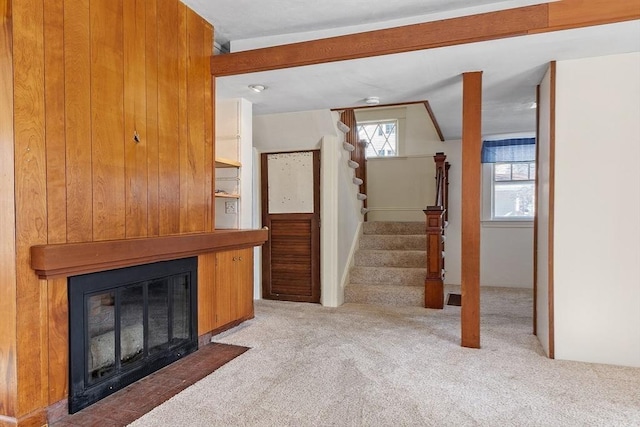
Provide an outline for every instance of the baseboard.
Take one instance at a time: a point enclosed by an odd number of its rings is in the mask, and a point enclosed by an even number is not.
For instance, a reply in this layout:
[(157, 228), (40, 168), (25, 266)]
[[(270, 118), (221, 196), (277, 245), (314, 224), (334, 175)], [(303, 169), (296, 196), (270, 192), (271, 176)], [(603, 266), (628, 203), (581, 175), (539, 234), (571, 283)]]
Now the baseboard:
[(0, 415), (0, 426), (4, 427), (15, 426), (19, 427), (22, 426), (47, 426), (47, 413), (45, 408), (40, 408), (40, 409), (18, 418)]

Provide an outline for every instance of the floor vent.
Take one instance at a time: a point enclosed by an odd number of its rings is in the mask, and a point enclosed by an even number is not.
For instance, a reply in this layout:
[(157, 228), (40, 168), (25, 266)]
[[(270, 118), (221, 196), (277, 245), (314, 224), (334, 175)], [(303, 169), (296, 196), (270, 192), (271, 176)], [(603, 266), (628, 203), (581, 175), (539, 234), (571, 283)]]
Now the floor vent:
[(461, 294), (449, 293), (448, 296), (447, 301), (447, 305), (456, 306), (460, 306), (462, 305)]

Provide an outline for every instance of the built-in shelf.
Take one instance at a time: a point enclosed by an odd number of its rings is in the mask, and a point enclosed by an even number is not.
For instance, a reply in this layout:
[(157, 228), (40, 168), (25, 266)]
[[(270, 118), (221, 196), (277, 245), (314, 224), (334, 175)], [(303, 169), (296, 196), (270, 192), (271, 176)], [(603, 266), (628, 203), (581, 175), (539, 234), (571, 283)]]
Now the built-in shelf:
[(106, 241), (41, 245), (31, 246), (31, 266), (41, 279), (70, 276), (160, 261), (170, 260), (212, 252), (243, 248), (262, 245), (268, 238), (268, 229), (256, 229), (252, 230), (219, 230), (211, 232)]
[(215, 197), (218, 198), (238, 199), (240, 198), (240, 195), (238, 194), (219, 193), (218, 192), (217, 194), (216, 192)]
[(219, 157), (215, 159), (215, 167), (218, 168), (237, 168), (241, 167), (241, 163), (235, 160), (225, 158), (221, 158)]

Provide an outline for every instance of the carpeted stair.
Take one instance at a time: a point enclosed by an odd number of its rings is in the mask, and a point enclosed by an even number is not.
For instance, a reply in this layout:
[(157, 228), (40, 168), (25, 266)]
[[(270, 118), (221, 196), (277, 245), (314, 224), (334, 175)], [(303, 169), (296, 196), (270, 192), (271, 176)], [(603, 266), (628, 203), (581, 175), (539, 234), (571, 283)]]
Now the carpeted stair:
[(364, 222), (363, 231), (355, 257), (354, 264), (350, 271), (350, 279), (345, 289), (345, 302), (379, 305), (408, 306), (424, 306), (424, 281), (426, 274), (426, 235), (424, 222)]

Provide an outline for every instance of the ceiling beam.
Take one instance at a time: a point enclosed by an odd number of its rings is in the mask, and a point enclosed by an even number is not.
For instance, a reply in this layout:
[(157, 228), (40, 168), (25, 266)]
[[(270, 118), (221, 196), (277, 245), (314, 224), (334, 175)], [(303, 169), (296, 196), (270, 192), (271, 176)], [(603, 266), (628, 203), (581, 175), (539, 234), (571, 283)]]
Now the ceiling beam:
[(211, 72), (217, 77), (250, 73), (392, 54), (485, 41), (517, 36), (640, 19), (640, 11), (635, 0), (564, 0), (562, 1), (424, 23), (276, 46), (228, 54), (213, 55), (211, 59)]
[(212, 73), (217, 77), (324, 63), (449, 46), (465, 43), (526, 34), (528, 30), (541, 29), (548, 23), (547, 9), (546, 5), (534, 6), (411, 25), (334, 37), (227, 54), (215, 55), (211, 58)]

